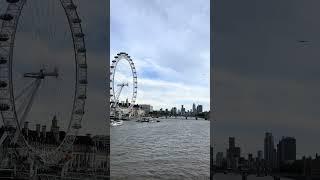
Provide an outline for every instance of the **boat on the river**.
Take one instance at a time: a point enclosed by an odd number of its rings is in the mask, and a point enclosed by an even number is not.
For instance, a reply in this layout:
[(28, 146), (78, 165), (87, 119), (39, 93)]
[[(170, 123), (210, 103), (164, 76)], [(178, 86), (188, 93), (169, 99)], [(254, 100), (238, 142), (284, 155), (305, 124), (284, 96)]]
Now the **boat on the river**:
[(110, 125), (113, 126), (119, 126), (123, 125), (123, 120), (111, 120), (111, 121)]
[(160, 120), (156, 120), (155, 118), (149, 117), (142, 117), (137, 120), (135, 121), (138, 122), (142, 122), (140, 123), (146, 122), (151, 123), (160, 122)]
[(146, 117), (142, 117), (142, 118), (137, 120), (136, 122), (150, 122), (150, 120), (151, 118)]

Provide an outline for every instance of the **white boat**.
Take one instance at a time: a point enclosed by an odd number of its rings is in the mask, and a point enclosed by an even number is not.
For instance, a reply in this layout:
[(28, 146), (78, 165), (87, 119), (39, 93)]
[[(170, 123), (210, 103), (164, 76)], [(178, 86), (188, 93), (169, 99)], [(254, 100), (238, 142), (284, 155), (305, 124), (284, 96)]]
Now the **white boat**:
[(112, 120), (110, 124), (112, 126), (119, 126), (123, 125), (123, 121), (121, 120)]

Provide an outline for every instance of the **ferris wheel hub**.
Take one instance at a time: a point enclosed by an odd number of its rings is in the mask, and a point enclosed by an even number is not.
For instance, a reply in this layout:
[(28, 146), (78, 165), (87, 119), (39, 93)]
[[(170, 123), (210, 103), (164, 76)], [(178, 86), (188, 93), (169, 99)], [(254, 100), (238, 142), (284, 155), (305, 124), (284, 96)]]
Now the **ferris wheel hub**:
[(58, 73), (57, 69), (56, 69), (52, 72), (46, 72), (45, 69), (40, 69), (40, 71), (36, 73), (26, 73), (25, 72), (24, 77), (31, 78), (40, 79), (44, 79), (46, 77), (50, 77), (48, 76), (55, 77), (57, 78), (59, 74)]

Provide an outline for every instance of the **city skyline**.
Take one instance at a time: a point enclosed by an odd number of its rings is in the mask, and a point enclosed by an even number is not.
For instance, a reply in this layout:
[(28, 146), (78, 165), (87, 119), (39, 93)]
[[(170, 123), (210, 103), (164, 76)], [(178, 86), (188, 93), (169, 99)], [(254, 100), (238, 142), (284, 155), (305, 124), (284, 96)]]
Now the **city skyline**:
[[(319, 34), (320, 26), (317, 18), (320, 14), (316, 7), (320, 6), (320, 1), (258, 1), (251, 0), (245, 1), (236, 1), (227, 0), (216, 2), (214, 10), (214, 54), (213, 54), (215, 74), (214, 104), (216, 108), (214, 127), (214, 142), (218, 150), (224, 145), (223, 138), (230, 136), (239, 137), (241, 142), (250, 153), (263, 148), (261, 141), (265, 136), (260, 132), (272, 131), (275, 137), (290, 136), (296, 136), (298, 156), (305, 155), (313, 155), (320, 152), (320, 145), (310, 140), (319, 136), (319, 111), (320, 99), (318, 93), (320, 89), (319, 62)], [(302, 43), (301, 39), (307, 41)]]
[[(209, 84), (210, 63), (209, 26), (209, 0), (196, 1), (196, 0), (185, 2), (182, 8), (181, 2), (163, 1), (151, 1), (137, 0), (133, 1), (115, 0), (111, 2), (111, 17), (110, 21), (111, 33), (111, 48), (110, 55), (111, 61), (118, 52), (126, 52), (132, 58), (137, 70), (138, 84), (137, 104), (152, 104), (155, 109), (177, 107), (195, 102), (204, 106), (204, 110), (209, 110), (210, 95)], [(130, 76), (130, 68), (124, 64), (118, 64), (119, 68), (116, 78), (119, 80), (130, 81), (126, 77)], [(130, 87), (123, 90), (122, 95), (130, 97)], [(131, 14), (124, 17), (123, 13)]]

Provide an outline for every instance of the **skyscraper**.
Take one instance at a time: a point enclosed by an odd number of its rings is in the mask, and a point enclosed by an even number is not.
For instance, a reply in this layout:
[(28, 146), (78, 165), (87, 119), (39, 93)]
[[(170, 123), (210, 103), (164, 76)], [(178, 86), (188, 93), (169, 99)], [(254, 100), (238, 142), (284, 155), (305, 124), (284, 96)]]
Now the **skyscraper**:
[(197, 112), (196, 107), (195, 103), (194, 102), (193, 104), (192, 113), (195, 114), (196, 114), (196, 110)]
[(185, 109), (183, 105), (181, 105), (181, 115), (184, 115), (185, 113)]
[(218, 167), (222, 167), (223, 163), (223, 157), (224, 159), (223, 154), (223, 152), (218, 152), (216, 155), (216, 164)]
[(296, 160), (296, 139), (292, 137), (283, 137), (279, 142), (277, 146), (278, 150), (278, 161), (279, 165), (283, 163), (286, 163), (291, 162)]
[(197, 108), (197, 113), (202, 113), (203, 109), (202, 105), (198, 105)]
[(274, 140), (272, 134), (273, 133), (266, 132), (264, 142), (264, 158), (269, 168), (272, 168), (274, 164)]
[(263, 158), (263, 153), (260, 149), (257, 153), (257, 156), (258, 160), (262, 160)]
[(235, 137), (229, 137), (229, 149), (231, 149), (235, 147)]
[(235, 147), (235, 137), (229, 137), (229, 148), (227, 150), (227, 159), (228, 167), (232, 168), (233, 169), (237, 168), (239, 158), (240, 158), (241, 151), (240, 147)]

